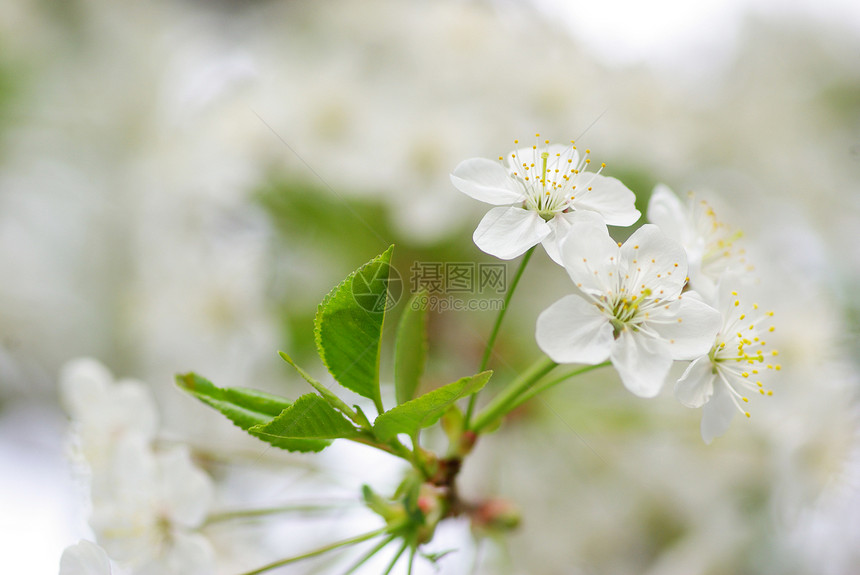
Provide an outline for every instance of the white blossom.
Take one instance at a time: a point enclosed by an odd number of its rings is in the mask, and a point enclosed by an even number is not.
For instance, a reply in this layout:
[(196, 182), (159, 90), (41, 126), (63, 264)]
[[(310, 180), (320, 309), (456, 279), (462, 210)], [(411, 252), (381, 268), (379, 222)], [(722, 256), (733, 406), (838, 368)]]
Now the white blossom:
[(109, 460), (115, 445), (126, 437), (139, 436), (146, 441), (153, 439), (158, 428), (158, 413), (150, 390), (144, 383), (135, 380), (125, 379), (115, 382), (112, 374), (103, 364), (92, 358), (79, 358), (68, 363), (62, 368), (59, 381), (61, 399), (73, 421), (73, 428), (78, 439), (82, 454), (91, 468), (98, 468)]
[(98, 483), (92, 494), (93, 512), (90, 522), (100, 542), (113, 557), (132, 566), (136, 575), (160, 574), (205, 575), (214, 572), (214, 550), (206, 537), (196, 531), (207, 515), (213, 495), (213, 485), (209, 476), (192, 463), (188, 449), (182, 446), (156, 453), (138, 436), (128, 438), (118, 445), (110, 466), (104, 471), (107, 480)]
[(600, 174), (605, 164), (596, 172), (588, 172), (590, 149), (581, 156), (574, 145), (549, 145), (549, 139), (543, 145), (517, 149), (509, 154), (506, 165), (482, 158), (474, 158), (461, 162), (451, 175), (451, 181), (458, 190), (475, 199), (495, 206), (484, 217), (473, 234), (474, 243), (483, 251), (502, 259), (513, 259), (540, 242), (554, 261), (562, 263), (557, 244), (570, 227), (575, 213), (582, 210), (597, 213), (610, 225), (629, 226), (639, 219), (640, 213), (634, 207), (635, 195), (618, 180)]
[(641, 397), (654, 397), (660, 390), (673, 360), (692, 358), (707, 352), (719, 327), (719, 314), (691, 292), (680, 295), (686, 281), (686, 258), (682, 248), (652, 225), (645, 225), (634, 233), (625, 244), (619, 245), (611, 239), (605, 226), (596, 216), (583, 214), (572, 218), (572, 227), (561, 244), (562, 263), (579, 291), (561, 299), (542, 312), (537, 321), (536, 337), (539, 347), (553, 360), (559, 363), (597, 364), (609, 359), (630, 391)]
[(701, 430), (704, 441), (709, 444), (715, 437), (724, 434), (737, 411), (751, 417), (745, 406), (749, 401), (748, 394), (767, 396), (773, 395), (772, 390), (767, 389), (762, 380), (772, 371), (778, 371), (782, 367), (775, 361), (779, 351), (768, 348), (769, 335), (776, 329), (772, 322), (773, 312), (765, 310), (756, 303), (742, 299), (732, 287), (740, 282), (730, 274), (719, 283), (716, 302), (722, 316), (722, 325), (709, 351), (693, 361), (675, 385), (675, 395), (682, 404), (694, 408), (703, 407)]
[(707, 301), (711, 301), (715, 296), (717, 282), (723, 273), (734, 268), (740, 269), (746, 263), (744, 249), (735, 247), (735, 242), (743, 235), (718, 220), (712, 207), (704, 200), (697, 200), (691, 192), (685, 205), (666, 185), (658, 184), (654, 189), (649, 202), (647, 216), (650, 222), (658, 226), (663, 232), (683, 246), (687, 254), (689, 283), (691, 288), (700, 293)]

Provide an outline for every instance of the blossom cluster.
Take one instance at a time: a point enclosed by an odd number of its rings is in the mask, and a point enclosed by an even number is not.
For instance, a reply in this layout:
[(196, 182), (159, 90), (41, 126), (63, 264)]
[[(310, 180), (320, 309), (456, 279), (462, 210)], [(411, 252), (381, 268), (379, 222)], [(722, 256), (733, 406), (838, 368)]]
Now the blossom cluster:
[(762, 380), (769, 370), (781, 369), (774, 361), (779, 352), (767, 349), (767, 334), (775, 329), (771, 320), (773, 314), (749, 298), (754, 285), (744, 251), (734, 246), (740, 235), (718, 221), (712, 207), (691, 195), (686, 205), (666, 186), (658, 184), (650, 198), (646, 222), (624, 244), (613, 241), (606, 225), (629, 226), (640, 220), (633, 192), (616, 179), (602, 175), (605, 164), (590, 172), (590, 149), (580, 154), (573, 140), (569, 146), (552, 145), (546, 140), (499, 157), (499, 163), (483, 158), (468, 159), (457, 166), (450, 177), (455, 187), (469, 196), (495, 206), (483, 217), (472, 239), (485, 253), (510, 260), (541, 244), (551, 259), (565, 268), (574, 285), (574, 292), (551, 305), (537, 319), (536, 337), (538, 345), (554, 362), (596, 365), (609, 360), (628, 390), (640, 397), (654, 397), (661, 391), (674, 360), (692, 361), (675, 385), (675, 396), (685, 406), (703, 409), (701, 432), (706, 443), (725, 432), (736, 411), (748, 416), (749, 394), (773, 395)]
[[(209, 540), (198, 531), (208, 513), (214, 490), (211, 477), (193, 463), (187, 446), (181, 445), (161, 449), (155, 441), (160, 419), (150, 390), (145, 384), (132, 380), (116, 381), (106, 367), (94, 360), (85, 358), (72, 361), (63, 368), (60, 379), (60, 391), (67, 410), (72, 417), (73, 457), (86, 474), (91, 504), (90, 525), (100, 545), (85, 541), (66, 549), (61, 564), (60, 575), (107, 575), (118, 572), (143, 575), (167, 573), (208, 574), (214, 572), (214, 549)], [(118, 563), (112, 572), (109, 556)]]

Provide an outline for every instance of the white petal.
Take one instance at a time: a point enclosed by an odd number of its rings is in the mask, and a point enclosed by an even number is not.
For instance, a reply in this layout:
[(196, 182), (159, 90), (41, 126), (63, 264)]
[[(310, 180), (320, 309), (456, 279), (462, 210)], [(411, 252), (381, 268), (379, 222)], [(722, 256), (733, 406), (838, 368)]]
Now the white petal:
[(572, 217), (576, 212), (569, 212), (567, 213), (559, 213), (547, 222), (550, 232), (541, 242), (548, 255), (552, 260), (560, 265), (564, 265), (561, 256), (560, 251), (559, 242), (565, 238), (572, 224)]
[(621, 257), (631, 279), (629, 285), (638, 286), (644, 285), (657, 295), (664, 298), (672, 297), (680, 293), (686, 281), (687, 263), (685, 251), (681, 245), (664, 234), (655, 225), (647, 224), (635, 231), (620, 249)]
[(116, 423), (115, 427), (126, 432), (140, 433), (150, 438), (154, 437), (158, 428), (158, 412), (151, 389), (145, 384), (136, 380), (125, 379), (119, 381), (111, 391), (110, 400), (113, 419)]
[(163, 575), (167, 574), (196, 575), (210, 575), (216, 571), (214, 550), (210, 541), (204, 536), (198, 533), (173, 532), (169, 547), (163, 548), (161, 557), (153, 557), (151, 561), (136, 570), (136, 575)]
[(542, 241), (550, 233), (550, 229), (546, 222), (535, 212), (512, 206), (494, 208), (488, 211), (473, 234), (473, 242), (484, 252), (502, 259), (506, 260), (515, 258)]
[(450, 177), (453, 184), (460, 191), (477, 200), (494, 205), (507, 205), (517, 203), (523, 200), (524, 193), (520, 185), (510, 177), (507, 171), (501, 164), (485, 158), (473, 158), (461, 162), (455, 169)]
[(714, 381), (716, 376), (713, 372), (713, 366), (708, 356), (702, 356), (691, 363), (676, 383), (674, 389), (675, 396), (685, 407), (697, 408), (701, 407), (710, 400), (714, 392)]
[[(539, 152), (545, 151), (549, 154), (547, 165), (548, 173), (553, 173), (557, 169), (562, 173), (568, 173), (570, 166), (578, 166), (579, 162), (579, 155), (572, 145), (558, 144), (553, 144), (546, 147), (545, 150), (538, 150)], [(536, 166), (542, 165), (536, 162)]]
[(626, 388), (636, 395), (642, 397), (647, 398), (656, 396), (662, 387), (669, 370), (672, 364), (672, 360), (662, 342), (639, 333), (635, 333), (628, 329), (624, 329), (612, 347), (610, 358), (614, 367), (618, 372)]
[(647, 211), (647, 220), (656, 225), (668, 236), (678, 242), (682, 243), (690, 237), (691, 233), (689, 222), (685, 208), (679, 198), (666, 185), (658, 184), (654, 189), (650, 198)]
[(718, 382), (714, 387), (714, 393), (710, 401), (704, 405), (701, 426), (701, 435), (706, 444), (710, 444), (714, 438), (723, 435), (727, 430), (737, 410), (731, 398), (730, 393), (722, 382)]
[(719, 312), (702, 301), (692, 292), (687, 292), (682, 297), (671, 302), (667, 311), (664, 307), (659, 307), (651, 313), (646, 325), (668, 343), (672, 359), (692, 359), (708, 353), (715, 342), (715, 338), (722, 325), (722, 318)]
[(80, 542), (65, 549), (61, 557), (59, 575), (111, 575), (111, 566), (107, 553), (99, 546), (89, 541), (81, 540)]
[[(97, 531), (101, 529), (110, 530), (111, 525), (104, 525), (100, 519), (104, 517), (100, 513), (102, 503), (115, 507), (108, 507), (110, 511), (117, 510), (129, 517), (136, 516), (141, 517), (158, 512), (151, 508), (158, 497), (157, 488), (158, 471), (156, 458), (151, 448), (149, 438), (139, 434), (126, 434), (116, 440), (102, 469), (96, 471), (91, 489), (91, 494), (94, 504), (93, 520), (90, 522)], [(109, 522), (117, 518), (109, 513), (103, 520)], [(124, 560), (109, 548), (116, 558)]]
[(623, 226), (629, 226), (633, 224), (639, 219), (641, 214), (635, 207), (635, 194), (617, 179), (600, 175), (601, 174), (583, 172), (575, 181), (576, 188), (570, 193), (576, 198), (573, 202), (573, 207), (577, 210), (587, 210), (599, 213), (608, 225)]
[(206, 516), (213, 497), (214, 490), (211, 478), (204, 472), (193, 464), (188, 449), (182, 446), (157, 454), (160, 476), (160, 496), (164, 510), (172, 522), (189, 527), (195, 527), (201, 524)]
[(105, 366), (93, 358), (79, 358), (69, 362), (61, 368), (59, 379), (59, 388), (61, 399), (66, 409), (72, 417), (78, 420), (86, 419), (95, 406), (113, 383), (113, 376)]
[(618, 272), (619, 250), (617, 243), (610, 237), (607, 229), (601, 218), (593, 213), (577, 211), (566, 218), (571, 224), (566, 235), (559, 243), (562, 262), (573, 282), (584, 292), (595, 295), (608, 294), (616, 283), (609, 274)]
[(688, 273), (690, 280), (689, 285), (691, 289), (699, 293), (703, 300), (713, 305), (716, 305), (717, 295), (717, 285), (715, 281), (706, 275), (702, 274), (697, 263), (696, 267), (690, 266)]
[(568, 295), (555, 303), (541, 313), (537, 320), (536, 341), (541, 350), (557, 363), (573, 363), (596, 364), (606, 360), (613, 343), (613, 329), (607, 318), (596, 306), (577, 295)]

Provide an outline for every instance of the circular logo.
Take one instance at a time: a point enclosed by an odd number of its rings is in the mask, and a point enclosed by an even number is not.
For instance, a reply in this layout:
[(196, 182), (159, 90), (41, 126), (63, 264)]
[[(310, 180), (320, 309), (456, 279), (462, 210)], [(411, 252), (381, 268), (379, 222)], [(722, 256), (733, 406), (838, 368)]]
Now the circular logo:
[(402, 295), (403, 287), (402, 279), (397, 269), (385, 262), (378, 265), (370, 266), (357, 272), (352, 281), (352, 290), (353, 298), (360, 307), (372, 313), (381, 313), (390, 309), (396, 305)]

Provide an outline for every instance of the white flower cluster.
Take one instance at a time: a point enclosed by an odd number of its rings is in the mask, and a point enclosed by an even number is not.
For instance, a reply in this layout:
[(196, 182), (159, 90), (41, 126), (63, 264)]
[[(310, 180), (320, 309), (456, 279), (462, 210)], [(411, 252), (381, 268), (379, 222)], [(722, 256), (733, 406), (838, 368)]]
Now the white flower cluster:
[(154, 442), (158, 426), (158, 412), (148, 387), (139, 381), (123, 380), (115, 382), (110, 372), (100, 363), (91, 359), (78, 359), (64, 366), (60, 380), (62, 398), (71, 417), (76, 458), (88, 469), (90, 497), (92, 504), (90, 523), (98, 541), (107, 553), (91, 543), (83, 542), (66, 550), (61, 564), (60, 575), (88, 574), (105, 575), (112, 573), (108, 555), (119, 563), (120, 568), (135, 575), (180, 574), (209, 574), (214, 572), (214, 550), (207, 538), (196, 530), (207, 516), (214, 490), (211, 478), (193, 463), (185, 446), (157, 449)]
[(572, 141), (570, 146), (549, 145), (547, 141), (515, 150), (504, 165), (478, 158), (464, 161), (452, 172), (451, 181), (460, 191), (476, 199), (499, 206), (488, 211), (472, 237), (479, 249), (503, 259), (512, 259), (541, 242), (551, 259), (563, 266), (577, 289), (539, 314), (535, 337), (540, 348), (556, 363), (598, 364), (610, 360), (627, 388), (639, 397), (654, 397), (661, 391), (674, 360), (693, 360), (674, 387), (677, 399), (688, 407), (703, 407), (702, 436), (706, 443), (725, 432), (736, 411), (751, 416), (745, 408), (749, 392), (772, 395), (761, 380), (767, 371), (781, 368), (772, 362), (778, 351), (766, 349), (772, 314), (746, 298), (751, 285), (744, 253), (733, 248), (738, 235), (719, 222), (708, 203), (691, 198), (686, 207), (666, 186), (656, 186), (647, 209), (650, 222), (637, 229), (623, 245), (612, 240), (606, 225), (630, 226), (639, 219), (632, 192), (617, 180), (595, 172), (587, 172), (591, 160), (581, 157)]

